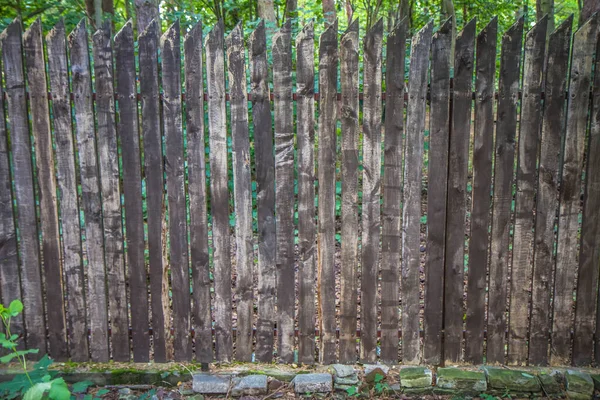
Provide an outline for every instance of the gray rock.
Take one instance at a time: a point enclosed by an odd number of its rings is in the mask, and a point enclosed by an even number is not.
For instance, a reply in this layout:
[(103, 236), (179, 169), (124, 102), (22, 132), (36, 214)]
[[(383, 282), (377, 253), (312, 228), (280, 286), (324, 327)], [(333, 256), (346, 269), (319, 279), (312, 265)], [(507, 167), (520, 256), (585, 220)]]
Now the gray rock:
[(357, 375), (355, 374), (350, 376), (341, 378), (336, 376), (334, 378), (334, 383), (337, 385), (354, 385), (358, 384), (359, 380)]
[(364, 376), (366, 381), (373, 384), (378, 374), (385, 378), (389, 372), (389, 367), (385, 365), (381, 364), (368, 364), (364, 366)]
[(207, 394), (226, 394), (228, 393), (231, 381), (231, 376), (227, 375), (215, 375), (208, 373), (197, 373), (193, 375), (193, 385), (192, 385), (194, 392), (198, 393)]
[(245, 395), (252, 396), (263, 395), (267, 393), (268, 384), (266, 375), (249, 375), (244, 377), (238, 378), (233, 379), (233, 388), (231, 394), (234, 396), (241, 396)]
[(268, 383), (268, 390), (271, 391), (275, 391), (281, 388), (284, 384), (283, 382), (277, 379), (273, 378), (271, 378)]
[(315, 373), (311, 374), (301, 374), (296, 376), (293, 381), (296, 394), (315, 393), (327, 393), (331, 392), (333, 388), (332, 375), (327, 373)]
[(127, 395), (131, 394), (131, 389), (126, 387), (127, 388), (120, 388), (118, 391), (119, 394), (122, 395)]
[(478, 394), (486, 391), (487, 385), (485, 374), (480, 371), (473, 371), (449, 367), (451, 368), (438, 368), (437, 373), (436, 388), (433, 390), (456, 390), (462, 393), (474, 394)]
[(399, 374), (401, 387), (411, 389), (422, 388), (431, 389), (433, 375), (431, 370), (425, 367), (407, 367), (400, 369)]
[(336, 364), (334, 364), (329, 367), (334, 371), (332, 371), (336, 377), (343, 378), (348, 377), (355, 374), (355, 370), (352, 365)]
[(578, 393), (587, 396), (591, 397), (593, 393), (594, 389), (594, 384), (593, 380), (589, 374), (583, 372), (572, 370), (567, 370), (565, 373), (566, 388), (568, 393)]

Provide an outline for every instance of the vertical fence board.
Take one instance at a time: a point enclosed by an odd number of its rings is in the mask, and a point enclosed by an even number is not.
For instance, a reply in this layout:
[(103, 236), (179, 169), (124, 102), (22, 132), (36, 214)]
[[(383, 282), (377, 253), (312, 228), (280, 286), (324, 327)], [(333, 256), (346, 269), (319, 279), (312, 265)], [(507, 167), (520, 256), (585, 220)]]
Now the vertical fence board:
[(464, 279), (465, 259), (464, 255), (467, 183), (470, 135), (470, 125), (472, 113), (472, 93), (474, 44), (475, 36), (476, 20), (472, 19), (456, 38), (454, 60), (454, 76), (453, 103), (449, 143), (449, 150), (450, 156), (448, 167), (446, 236), (444, 289), (444, 360), (453, 363), (460, 361), (462, 352), (464, 296)]
[[(220, 361), (229, 361), (232, 355), (231, 302), (231, 269), (230, 246), (228, 178), (227, 168), (227, 140), (225, 94), (225, 77), (223, 32), (224, 28), (221, 20), (208, 35), (205, 45), (206, 51), (209, 132), (210, 136), (211, 202), (212, 223), (213, 227), (215, 302), (214, 306), (216, 350), (216, 359)], [(269, 308), (272, 313), (269, 317), (274, 316), (274, 304), (270, 304)], [(271, 339), (273, 334), (273, 328), (270, 324)], [(274, 271), (268, 271), (270, 275), (274, 277)]]
[(567, 108), (567, 119), (562, 162), (561, 188), (559, 196), (560, 207), (559, 211), (556, 266), (554, 286), (551, 346), (551, 363), (556, 364), (566, 364), (570, 362), (571, 346), (571, 329), (573, 322), (573, 295), (578, 267), (578, 237), (585, 141), (587, 133), (587, 118), (589, 110), (593, 53), (596, 47), (598, 27), (598, 15), (591, 18), (574, 34), (569, 83), (569, 98)]
[(56, 186), (48, 101), (47, 94), (47, 86), (41, 22), (38, 18), (23, 35), (23, 42), (31, 111), (31, 126), (32, 134), (35, 145), (37, 180), (39, 192), (39, 216), (42, 241), (43, 269), (45, 285), (47, 292), (53, 295), (46, 297), (46, 308), (48, 316), (48, 328), (49, 352), (55, 360), (66, 360), (67, 354), (61, 257), (58, 218), (58, 207), (56, 193)]
[(231, 111), (231, 121), (233, 153), (234, 196), (236, 220), (236, 259), (237, 279), (236, 283), (237, 309), (236, 359), (242, 361), (251, 361), (252, 357), (253, 301), (253, 275), (254, 255), (253, 246), (251, 168), (248, 117), (247, 82), (243, 31), (242, 25), (238, 24), (226, 39), (227, 57)]
[(564, 129), (565, 118), (564, 105), (567, 87), (567, 76), (572, 23), (572, 17), (565, 20), (549, 37), (546, 61), (544, 112), (542, 122), (538, 184), (536, 199), (536, 212), (532, 287), (531, 326), (529, 334), (529, 364), (535, 365), (548, 364), (548, 343), (550, 331), (550, 305), (554, 252), (555, 222), (558, 203), (559, 165), (559, 157)]
[(382, 108), (381, 89), (382, 71), (381, 73), (382, 53), (383, 19), (381, 19), (367, 32), (364, 42), (364, 66), (363, 141), (363, 185), (361, 277), (361, 335), (360, 358), (366, 362), (374, 362), (377, 357), (377, 303), (379, 263), (380, 220), (381, 136), (381, 114)]
[[(424, 362), (436, 365), (441, 364), (442, 342), (442, 334), (444, 318), (444, 265), (446, 234), (446, 210), (448, 167), (448, 149), (450, 133), (450, 55), (453, 29), (452, 24), (452, 19), (448, 19), (433, 37), (432, 44), (430, 123), (429, 132), (430, 141), (429, 152), (427, 207), (427, 259), (425, 267), (424, 322)], [(397, 178), (394, 183), (398, 185), (401, 181)]]
[(146, 185), (148, 248), (152, 319), (152, 342), (155, 362), (166, 362), (170, 357), (172, 349), (169, 341), (171, 324), (170, 319), (169, 304), (168, 271), (163, 250), (163, 244), (166, 246), (164, 213), (165, 215), (162, 143), (158, 76), (158, 40), (159, 26), (156, 20), (148, 24), (148, 28), (138, 36), (139, 56), (139, 75), (141, 98), (142, 136), (144, 147), (144, 173)]
[(298, 211), (299, 273), (298, 294), (299, 300), (298, 321), (299, 337), (298, 362), (312, 364), (315, 360), (315, 245), (316, 234), (315, 213), (315, 192), (314, 135), (315, 131), (314, 100), (315, 75), (314, 68), (314, 43), (313, 22), (305, 26), (296, 38), (297, 67), (296, 71), (297, 117), (298, 186)]
[(334, 262), (335, 250), (335, 185), (336, 143), (337, 78), (338, 50), (337, 30), (338, 24), (336, 20), (333, 24), (329, 25), (320, 37), (319, 48), (319, 95), (318, 128), (317, 170), (318, 180), (318, 281), (317, 285), (321, 347), (319, 354), (320, 362), (327, 364), (332, 363), (336, 357), (335, 280)]
[(125, 209), (125, 220), (127, 251), (128, 279), (130, 298), (133, 356), (134, 362), (149, 362), (149, 329), (147, 276), (144, 255), (144, 236), (142, 194), (142, 182), (138, 117), (135, 58), (133, 28), (130, 20), (115, 36), (116, 79), (119, 116), (117, 128), (122, 147), (123, 167), (123, 186)]
[(523, 27), (522, 17), (504, 34), (502, 43), (497, 114), (496, 135), (493, 187), (494, 187), (492, 216), (491, 245), (491, 254), (489, 276), (489, 289), (486, 362), (503, 364), (505, 357), (506, 305), (508, 287), (507, 283), (508, 273), (508, 261), (511, 221), (511, 211), (513, 184), (513, 176), (515, 149), (515, 139), (517, 120), (517, 111)]
[(471, 236), (468, 249), (469, 259), (469, 266), (467, 286), (467, 300), (465, 346), (465, 361), (478, 364), (483, 362), (483, 343), (485, 324), (486, 273), (487, 275), (490, 212), (492, 175), (492, 155), (494, 123), (493, 111), (494, 107), (494, 80), (496, 65), (497, 29), (498, 20), (495, 16), (486, 27), (478, 34), (476, 47), (477, 61), (475, 90), (476, 94), (473, 155), (473, 180), (471, 222)]
[(87, 296), (88, 318), (90, 333), (90, 352), (92, 361), (99, 362), (105, 362), (109, 360), (108, 337), (108, 319), (104, 254), (104, 244), (102, 220), (102, 207), (93, 110), (91, 77), (87, 30), (83, 19), (70, 35), (69, 40), (70, 61), (72, 78), (72, 90), (74, 94), (75, 120), (75, 135), (77, 140), (79, 159), (81, 188), (82, 192), (81, 200), (85, 218), (85, 242), (87, 258)]
[(272, 39), (274, 111), (275, 168), (276, 196), (275, 212), (276, 216), (276, 231), (277, 303), (278, 317), (277, 321), (278, 355), (282, 362), (292, 363), (294, 359), (295, 282), (294, 265), (294, 146), (292, 84), (291, 21), (288, 19)]
[(542, 18), (527, 34), (525, 41), (522, 101), (518, 147), (515, 208), (514, 237), (511, 276), (509, 319), (508, 363), (523, 365), (527, 359), (527, 345), (532, 268), (532, 249), (536, 168), (542, 113), (542, 99), (543, 65), (545, 57), (547, 18)]
[(160, 48), (162, 63), (163, 108), (163, 129), (165, 137), (165, 165), (167, 184), (169, 232), (169, 263), (171, 274), (171, 279), (174, 359), (178, 361), (190, 360), (192, 353), (190, 333), (190, 297), (189, 260), (187, 238), (187, 224), (184, 159), (184, 143), (182, 123), (180, 26), (177, 20), (160, 39)]
[[(160, 26), (159, 13), (159, 9), (158, 2), (143, 0), (134, 0), (133, 2), (135, 5), (135, 13), (138, 33), (139, 35), (143, 32), (147, 30), (154, 21), (158, 22), (158, 26)], [(160, 28), (153, 33), (158, 37), (160, 33)], [(152, 28), (150, 28), (150, 32), (152, 32)]]
[(355, 19), (341, 37), (340, 46), (340, 78), (342, 99), (340, 120), (342, 129), (341, 158), (342, 199), (341, 212), (341, 261), (340, 298), (345, 300), (340, 302), (340, 362), (354, 363), (357, 359), (356, 350), (357, 304), (357, 288), (356, 275), (358, 264), (358, 153), (359, 123), (359, 51), (358, 46), (359, 34), (359, 21)]
[[(213, 358), (212, 321), (210, 287), (210, 273), (209, 268), (206, 175), (205, 152), (203, 68), (202, 60), (203, 52), (202, 23), (197, 23), (188, 33), (184, 40), (184, 57), (186, 105), (185, 111), (187, 142), (188, 191), (190, 208), (190, 252), (192, 271), (192, 325), (194, 329), (195, 355), (198, 362), (209, 363)], [(241, 321), (243, 317), (238, 301), (238, 329), (241, 329)], [(238, 288), (240, 287), (242, 276), (238, 262)], [(238, 218), (242, 218), (241, 214), (236, 213)], [(238, 355), (240, 349), (238, 340)]]
[(69, 94), (69, 77), (64, 23), (61, 21), (51, 30), (46, 39), (46, 45), (48, 56), (48, 71), (52, 104), (54, 135), (56, 146), (56, 168), (58, 189), (60, 194), (60, 215), (62, 235), (63, 266), (65, 279), (67, 308), (66, 306), (68, 338), (67, 338), (69, 354), (72, 361), (81, 362), (88, 360), (88, 339), (86, 323), (86, 308), (82, 259), (81, 235), (79, 207), (77, 194), (74, 145), (73, 140), (71, 106)]
[(97, 134), (96, 139), (100, 180), (101, 200), (104, 234), (104, 257), (106, 268), (106, 277), (108, 293), (108, 302), (111, 330), (110, 334), (112, 355), (115, 361), (130, 361), (129, 346), (128, 317), (125, 274), (125, 268), (121, 206), (120, 177), (115, 120), (113, 54), (111, 38), (111, 25), (107, 20), (103, 25), (93, 36), (93, 48), (96, 102)]
[(403, 296), (402, 301), (402, 362), (408, 364), (418, 364), (421, 359), (419, 317), (420, 306), (419, 302), (420, 292), (420, 233), (422, 168), (424, 145), (423, 132), (425, 128), (425, 121), (429, 58), (432, 36), (433, 22), (431, 21), (412, 38), (407, 113), (404, 180), (404, 198), (402, 222), (402, 269), (401, 288)]

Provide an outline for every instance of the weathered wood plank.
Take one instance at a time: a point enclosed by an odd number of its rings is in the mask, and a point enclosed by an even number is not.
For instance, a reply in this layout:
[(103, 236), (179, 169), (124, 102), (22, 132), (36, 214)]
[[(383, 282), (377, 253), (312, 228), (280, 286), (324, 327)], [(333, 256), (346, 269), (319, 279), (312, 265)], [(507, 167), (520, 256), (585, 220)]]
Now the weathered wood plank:
[(114, 38), (116, 66), (116, 79), (119, 114), (117, 129), (122, 149), (123, 187), (126, 219), (125, 224), (126, 229), (128, 278), (130, 301), (132, 336), (133, 358), (135, 362), (149, 362), (149, 330), (147, 273), (145, 265), (144, 250), (145, 246), (144, 236), (142, 196), (142, 182), (137, 97), (133, 26), (129, 20)]
[[(208, 35), (205, 43), (206, 51), (208, 106), (208, 118), (210, 139), (211, 197), (211, 209), (213, 225), (213, 243), (215, 298), (214, 308), (216, 347), (216, 359), (220, 361), (230, 361), (232, 356), (231, 293), (231, 263), (230, 250), (229, 207), (226, 116), (225, 95), (225, 84), (223, 24), (221, 20)], [(268, 320), (272, 322), (274, 314), (274, 303), (270, 303), (269, 308), (271, 313)], [(271, 343), (272, 350), (272, 342), (273, 328), (270, 324)], [(274, 269), (265, 273), (274, 277)], [(268, 264), (274, 268), (274, 259)], [(270, 293), (274, 292), (273, 286)]]
[(149, 31), (150, 33), (154, 33), (158, 39), (160, 32), (160, 24), (159, 1), (149, 0), (134, 0), (133, 2), (135, 5), (135, 14), (136, 18), (138, 35), (147, 30), (155, 20), (158, 25), (158, 29), (154, 32), (152, 32), (152, 27)]
[(533, 234), (535, 185), (538, 148), (542, 116), (542, 101), (541, 97), (548, 21), (545, 16), (527, 33), (525, 41), (524, 64), (520, 126), (519, 131), (517, 164), (514, 233), (512, 260), (509, 316), (508, 363), (521, 365), (526, 364), (529, 317), (529, 311), (533, 254), (532, 248)]
[(156, 20), (148, 24), (148, 28), (138, 36), (140, 73), (139, 74), (141, 98), (142, 135), (144, 146), (144, 175), (146, 183), (147, 220), (150, 286), (151, 297), (152, 322), (154, 362), (165, 362), (171, 357), (172, 347), (170, 340), (170, 318), (169, 303), (168, 270), (163, 249), (163, 243), (166, 248), (166, 238), (164, 190), (162, 144), (158, 74), (158, 40), (159, 26)]
[(271, 362), (273, 355), (273, 331), (275, 318), (276, 272), (275, 266), (276, 250), (275, 206), (273, 140), (268, 79), (268, 71), (265, 26), (263, 21), (249, 37), (249, 47), (251, 78), (252, 112), (255, 143), (257, 193), (258, 237), (258, 309), (256, 359), (263, 362)]
[[(452, 34), (453, 30), (452, 19), (448, 19), (432, 38), (431, 93), (430, 107), (428, 188), (427, 205), (427, 258), (425, 266), (424, 319), (424, 350), (423, 355), (425, 363), (439, 365), (442, 361), (442, 339), (444, 303), (444, 259), (446, 240), (446, 208), (448, 169), (448, 151), (450, 132), (450, 71)], [(399, 185), (401, 179), (395, 179), (392, 184)], [(399, 210), (400, 203), (399, 198), (396, 202)]]
[(192, 355), (190, 331), (191, 326), (190, 319), (191, 310), (190, 293), (189, 259), (187, 237), (187, 221), (184, 160), (184, 143), (182, 123), (180, 26), (177, 20), (162, 36), (160, 42), (160, 50), (162, 63), (163, 111), (163, 130), (165, 137), (165, 165), (167, 186), (169, 233), (169, 265), (171, 273), (172, 311), (174, 360), (179, 361), (190, 360)]
[(340, 362), (353, 363), (357, 360), (356, 332), (357, 326), (357, 287), (356, 274), (358, 265), (358, 175), (359, 100), (359, 22), (355, 19), (342, 36), (340, 42), (340, 74), (342, 101), (340, 118), (342, 130), (341, 157), (342, 201), (341, 210), (341, 259), (340, 298), (345, 300), (340, 302)]
[(382, 74), (381, 70), (382, 54), (383, 19), (381, 19), (367, 32), (364, 42), (364, 63), (363, 68), (364, 78), (363, 127), (363, 190), (362, 213), (361, 296), (361, 327), (360, 358), (365, 362), (374, 362), (377, 357), (377, 301), (380, 245), (380, 229), (381, 143), (381, 119), (382, 109), (381, 88)]
[(505, 358), (505, 334), (507, 325), (506, 314), (509, 243), (510, 239), (511, 211), (513, 183), (513, 174), (515, 151), (515, 137), (517, 121), (517, 111), (521, 54), (523, 30), (523, 19), (521, 18), (503, 35), (502, 43), (497, 114), (493, 185), (494, 189), (493, 200), (491, 240), (491, 254), (489, 274), (489, 288), (487, 338), (487, 362), (492, 364), (497, 363), (504, 364)]
[(109, 359), (108, 336), (108, 320), (102, 215), (99, 169), (97, 157), (96, 142), (92, 97), (92, 91), (88, 37), (84, 18), (69, 36), (69, 48), (72, 79), (72, 90), (74, 94), (73, 104), (75, 109), (75, 135), (78, 147), (81, 190), (81, 203), (85, 218), (85, 243), (87, 258), (87, 282), (86, 303), (88, 307), (88, 326), (91, 332), (89, 340), (91, 359), (96, 362), (105, 362)]
[(338, 57), (337, 20), (326, 27), (320, 38), (319, 47), (319, 80), (318, 143), (317, 155), (318, 199), (318, 243), (317, 247), (318, 255), (317, 261), (318, 281), (317, 285), (318, 301), (318, 312), (321, 349), (319, 353), (320, 362), (326, 364), (334, 362), (336, 357), (335, 282), (334, 260), (335, 246), (335, 185), (336, 143)]
[(298, 260), (299, 264), (298, 291), (299, 300), (298, 319), (299, 338), (298, 359), (300, 363), (311, 364), (315, 362), (315, 324), (316, 320), (315, 299), (315, 244), (316, 234), (315, 211), (315, 173), (314, 156), (315, 124), (314, 101), (315, 80), (314, 63), (314, 27), (312, 22), (304, 26), (296, 38), (296, 59), (297, 131), (298, 173), (298, 235), (299, 249)]
[(403, 295), (402, 302), (402, 362), (408, 364), (418, 364), (421, 359), (419, 318), (420, 308), (419, 302), (420, 292), (419, 284), (420, 254), (420, 232), (422, 177), (425, 119), (429, 62), (433, 25), (431, 20), (412, 39), (410, 63), (406, 131), (404, 182), (404, 197), (402, 223), (402, 267), (401, 290)]
[(565, 118), (564, 105), (567, 88), (567, 77), (572, 24), (572, 16), (564, 21), (549, 37), (548, 44), (544, 90), (545, 94), (541, 136), (538, 184), (536, 198), (536, 211), (532, 289), (532, 305), (529, 338), (529, 364), (535, 365), (548, 364), (548, 345), (550, 330), (550, 306), (554, 251), (555, 224), (558, 201), (557, 195), (559, 180), (559, 158), (564, 129)]
[(18, 229), (18, 243), (21, 283), (23, 288), (22, 301), (27, 312), (24, 316), (25, 328), (25, 344), (27, 348), (40, 348), (40, 355), (46, 353), (45, 322), (43, 306), (42, 278), (40, 271), (40, 246), (38, 240), (38, 229), (34, 193), (31, 146), (25, 90), (25, 84), (21, 37), (22, 30), (20, 21), (14, 20), (0, 35), (0, 42), (2, 50), (3, 67), (7, 108), (7, 116), (10, 122), (10, 136), (13, 165), (13, 177), (15, 188), (14, 196), (17, 202), (16, 211), (16, 225)]
[(253, 301), (253, 268), (254, 262), (252, 219), (252, 202), (251, 171), (248, 116), (247, 85), (245, 55), (243, 32), (242, 24), (238, 24), (226, 39), (231, 115), (234, 175), (234, 197), (236, 220), (236, 267), (237, 277), (236, 281), (237, 311), (236, 359), (242, 361), (251, 361), (252, 357)]
[(63, 361), (67, 359), (66, 330), (61, 258), (60, 238), (58, 218), (58, 207), (56, 193), (56, 185), (49, 112), (41, 21), (37, 19), (23, 35), (23, 48), (24, 52), (31, 114), (31, 132), (35, 146), (35, 165), (37, 173), (37, 186), (39, 190), (39, 214), (44, 278), (46, 291), (53, 294), (46, 297), (46, 306), (48, 322), (48, 328), (49, 352), (55, 360)]
[(66, 48), (65, 24), (61, 20), (50, 32), (46, 38), (46, 46), (48, 57), (48, 71), (52, 104), (53, 125), (56, 148), (56, 169), (59, 197), (62, 240), (63, 267), (65, 278), (67, 308), (66, 306), (68, 336), (67, 340), (70, 359), (76, 362), (81, 362), (89, 360), (84, 285), (80, 220), (76, 181), (75, 158), (73, 138), (71, 108), (69, 93), (69, 75)]
[(288, 19), (279, 31), (275, 33), (272, 40), (274, 109), (275, 173), (276, 191), (275, 195), (276, 233), (277, 302), (278, 318), (277, 322), (278, 354), (280, 361), (290, 363), (294, 361), (295, 280), (294, 249), (294, 134), (292, 88), (292, 70), (291, 21)]
[(119, 177), (119, 162), (115, 121), (113, 54), (111, 38), (111, 25), (108, 20), (103, 25), (93, 36), (93, 49), (96, 102), (97, 135), (96, 137), (100, 183), (101, 204), (104, 235), (104, 257), (106, 268), (106, 276), (108, 295), (108, 303), (111, 329), (110, 336), (113, 359), (120, 361), (129, 361), (129, 331), (127, 299), (125, 276), (125, 267), (121, 205), (121, 195)]
[(598, 18), (597, 14), (591, 18), (574, 34), (569, 83), (569, 95), (567, 107), (567, 119), (562, 162), (562, 172), (559, 199), (560, 204), (558, 224), (556, 271), (555, 271), (551, 344), (551, 364), (569, 365), (571, 350), (571, 330), (573, 322), (573, 295), (578, 268), (578, 248), (577, 244), (584, 158), (584, 153), (590, 100), (589, 93), (591, 86), (593, 55), (596, 46), (598, 27)]
[(468, 249), (469, 257), (469, 266), (467, 286), (467, 301), (465, 347), (465, 361), (477, 364), (483, 363), (483, 344), (485, 321), (486, 273), (487, 275), (490, 213), (492, 174), (492, 161), (494, 118), (493, 114), (494, 104), (494, 81), (496, 65), (497, 30), (498, 20), (495, 16), (478, 36), (476, 49), (477, 61), (475, 91), (476, 95), (475, 108), (474, 138), (473, 155), (473, 179), (471, 221), (471, 236)]
[[(188, 33), (184, 40), (186, 109), (185, 107), (187, 143), (188, 189), (190, 208), (190, 253), (192, 269), (192, 325), (194, 330), (196, 361), (206, 363), (213, 361), (212, 319), (210, 291), (210, 273), (209, 268), (207, 206), (205, 153), (203, 66), (202, 60), (203, 50), (202, 23), (197, 23)], [(240, 321), (241, 317), (238, 303), (238, 329), (240, 329)], [(238, 277), (238, 288), (240, 283), (241, 273)], [(241, 251), (238, 245), (237, 250)]]

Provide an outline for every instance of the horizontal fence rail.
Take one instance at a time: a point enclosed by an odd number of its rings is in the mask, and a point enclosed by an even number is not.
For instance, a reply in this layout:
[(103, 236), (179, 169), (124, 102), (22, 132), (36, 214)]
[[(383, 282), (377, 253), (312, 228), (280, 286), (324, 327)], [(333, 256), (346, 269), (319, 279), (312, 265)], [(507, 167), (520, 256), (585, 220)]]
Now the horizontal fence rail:
[(598, 274), (600, 266), (600, 54), (598, 15), (572, 33), (572, 17), (548, 34), (546, 17), (527, 32), (522, 18), (499, 38), (496, 18), (478, 32), (475, 18), (454, 38), (451, 19), (435, 29), (431, 21), (410, 39), (406, 21), (400, 21), (386, 33), (381, 20), (362, 35), (356, 20), (340, 36), (335, 22), (316, 39), (312, 22), (298, 30), (289, 21), (273, 33), (261, 22), (247, 39), (240, 24), (227, 34), (220, 22), (204, 37), (199, 23), (182, 37), (178, 22), (161, 34), (158, 22), (147, 20), (137, 38), (130, 21), (114, 35), (108, 22), (91, 35), (84, 19), (69, 35), (61, 22), (44, 37), (39, 19), (24, 31), (17, 19), (1, 34), (0, 137), (0, 293), (3, 304), (21, 298), (26, 311), (14, 321), (14, 332), (24, 337), (24, 345), (63, 361), (246, 361), (298, 363), (369, 362), (445, 364), (590, 365), (600, 363)]

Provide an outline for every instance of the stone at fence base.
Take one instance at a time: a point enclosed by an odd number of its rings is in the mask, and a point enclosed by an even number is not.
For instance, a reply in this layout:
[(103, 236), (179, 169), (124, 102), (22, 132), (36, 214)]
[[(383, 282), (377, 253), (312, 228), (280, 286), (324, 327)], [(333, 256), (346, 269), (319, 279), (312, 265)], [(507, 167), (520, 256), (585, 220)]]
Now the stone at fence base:
[(594, 390), (594, 382), (592, 378), (589, 374), (580, 371), (570, 370), (566, 370), (565, 373), (565, 379), (567, 394), (569, 398), (577, 400), (582, 399), (589, 399), (592, 397)]
[(389, 367), (385, 365), (381, 364), (368, 364), (364, 366), (364, 374), (365, 380), (369, 383), (375, 382), (377, 375), (381, 375), (384, 379), (389, 372)]
[(591, 377), (594, 383), (595, 389), (596, 390), (600, 390), (600, 374), (590, 374)]
[(231, 392), (232, 396), (238, 396), (247, 395), (251, 396), (264, 395), (267, 393), (268, 384), (266, 375), (250, 375), (242, 377), (233, 379), (233, 388)]
[(274, 378), (270, 378), (268, 382), (268, 390), (271, 391), (275, 391), (281, 388), (284, 384), (283, 382), (279, 380)]
[(335, 385), (357, 385), (359, 381), (358, 377), (359, 376), (355, 375), (354, 376), (344, 377), (345, 378), (340, 378), (336, 376), (334, 377), (334, 381)]
[(356, 372), (353, 366), (352, 365), (338, 364), (334, 364), (329, 367), (329, 369), (333, 374), (336, 377), (343, 378), (351, 376), (356, 374)]
[(333, 388), (333, 384), (332, 375), (328, 373), (315, 373), (311, 374), (302, 374), (298, 375), (292, 380), (296, 394), (317, 393), (327, 393), (331, 392)]
[(549, 397), (561, 397), (564, 393), (564, 379), (561, 372), (557, 370), (545, 371), (543, 370), (538, 373), (538, 377), (544, 394)]
[[(400, 384), (403, 389), (420, 389), (427, 388), (431, 391), (432, 385), (432, 372), (430, 369), (423, 367), (406, 367), (400, 369), (399, 375), (400, 379)], [(406, 393), (409, 393), (405, 390), (403, 391)]]
[(444, 394), (457, 393), (475, 395), (485, 392), (487, 388), (487, 382), (484, 372), (480, 371), (473, 371), (454, 368), (439, 368), (437, 371), (436, 385), (434, 389), (434, 393)]
[(216, 375), (208, 373), (198, 373), (193, 375), (193, 383), (192, 385), (194, 392), (198, 393), (207, 394), (228, 394), (231, 382), (231, 376), (227, 375)]
[(517, 393), (522, 394), (541, 393), (541, 386), (539, 381), (536, 376), (524, 371), (490, 367), (487, 367), (483, 369), (486, 373), (488, 380), (488, 391), (493, 394)]

